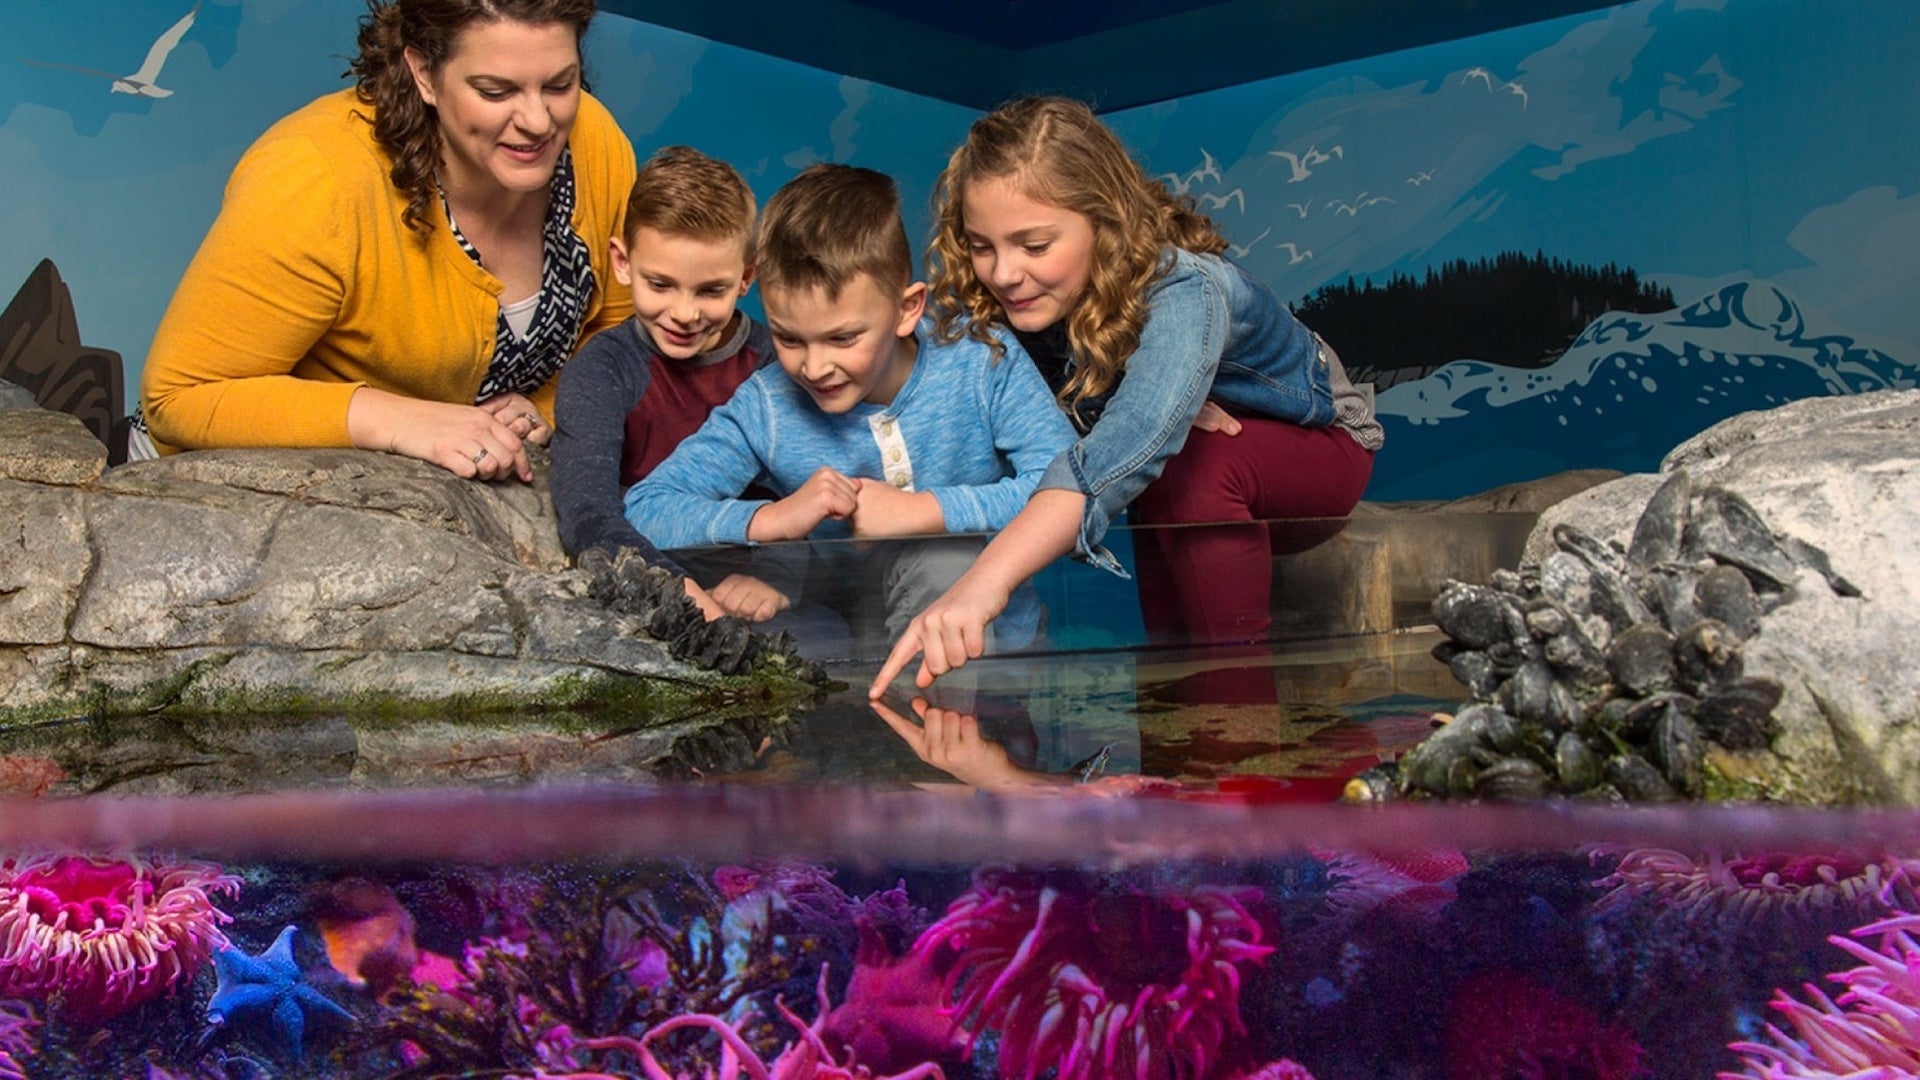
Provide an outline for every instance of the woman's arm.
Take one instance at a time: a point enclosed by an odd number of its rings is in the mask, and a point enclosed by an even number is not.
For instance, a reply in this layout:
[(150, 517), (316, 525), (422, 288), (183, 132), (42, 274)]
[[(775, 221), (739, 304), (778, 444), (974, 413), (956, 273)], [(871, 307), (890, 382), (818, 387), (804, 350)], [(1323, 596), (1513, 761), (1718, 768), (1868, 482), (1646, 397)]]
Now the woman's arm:
[(220, 212), (177, 287), (153, 341), (142, 377), (142, 410), (156, 439), (185, 449), (230, 446), (348, 446), (347, 409), (358, 386), (352, 382), (324, 383), (293, 377), (292, 370), (339, 317), (350, 286), (353, 213), (319, 148), (304, 138), (285, 138), (263, 143), (247, 153), (233, 174)]
[[(358, 447), (422, 458), (463, 477), (532, 476), (519, 435), (508, 423), (468, 402), (451, 400), (466, 388), (467, 368), (404, 353), (418, 332), (381, 333), (379, 313), (390, 309), (408, 319), (459, 318), (460, 312), (412, 312), (391, 292), (378, 296), (367, 267), (385, 267), (400, 275), (403, 256), (363, 261), (361, 248), (377, 234), (389, 182), (373, 161), (331, 160), (320, 144), (301, 133), (271, 135), (246, 153), (229, 182), (222, 210), (182, 279), (155, 337), (142, 378), (142, 410), (157, 441), (175, 447)], [(335, 367), (336, 378), (307, 378), (294, 373), (323, 340), (356, 310), (364, 340), (350, 341), (354, 353)], [(380, 388), (382, 364), (413, 364), (393, 372), (446, 396), (414, 396)], [(446, 334), (456, 338), (470, 331), (466, 326), (449, 326)], [(311, 115), (288, 122), (319, 126)]]
[(924, 657), (914, 683), (927, 688), (936, 678), (983, 654), (986, 626), (1003, 611), (1013, 590), (1049, 563), (1073, 549), (1086, 499), (1076, 490), (1046, 489), (1036, 492), (1023, 510), (990, 542), (966, 573), (938, 600), (914, 618), (869, 687), (869, 697), (877, 699), (917, 653)]

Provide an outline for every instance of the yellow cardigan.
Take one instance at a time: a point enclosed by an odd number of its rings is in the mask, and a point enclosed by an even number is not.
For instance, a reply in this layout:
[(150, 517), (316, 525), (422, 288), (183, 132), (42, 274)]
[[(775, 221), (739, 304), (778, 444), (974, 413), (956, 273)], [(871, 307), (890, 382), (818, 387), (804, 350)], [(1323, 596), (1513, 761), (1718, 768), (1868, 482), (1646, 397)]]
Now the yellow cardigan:
[[(502, 283), (479, 267), (454, 241), (438, 199), (431, 204), (432, 230), (424, 236), (403, 224), (406, 197), (390, 180), (391, 159), (373, 138), (370, 107), (349, 89), (320, 98), (276, 123), (242, 157), (228, 182), (221, 211), (183, 277), (158, 329), (142, 375), (141, 406), (152, 435), (164, 453), (185, 447), (348, 447), (347, 408), (355, 388), (365, 385), (420, 399), (472, 404), (494, 351)], [(596, 280), (579, 341), (630, 316), (631, 294), (612, 280), (607, 239), (619, 230), (636, 168), (632, 146), (603, 105), (584, 93), (570, 139), (577, 192), (572, 225), (588, 246)], [(557, 375), (530, 396), (550, 422)]]

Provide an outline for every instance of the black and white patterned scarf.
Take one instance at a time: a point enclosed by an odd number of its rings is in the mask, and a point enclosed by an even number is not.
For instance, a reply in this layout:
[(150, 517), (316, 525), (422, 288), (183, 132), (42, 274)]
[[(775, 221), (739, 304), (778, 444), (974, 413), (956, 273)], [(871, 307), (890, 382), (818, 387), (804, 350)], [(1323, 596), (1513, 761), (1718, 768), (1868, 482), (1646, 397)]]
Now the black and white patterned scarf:
[[(538, 305), (524, 338), (514, 334), (503, 311), (497, 319), (495, 352), (476, 396), (476, 402), (504, 393), (530, 393), (546, 383), (573, 352), (596, 281), (588, 247), (571, 226), (576, 190), (570, 149), (563, 149), (551, 184), (550, 201), (543, 232), (543, 267)], [(441, 200), (454, 239), (475, 263), (484, 266), (480, 254), (458, 228), (442, 190)]]

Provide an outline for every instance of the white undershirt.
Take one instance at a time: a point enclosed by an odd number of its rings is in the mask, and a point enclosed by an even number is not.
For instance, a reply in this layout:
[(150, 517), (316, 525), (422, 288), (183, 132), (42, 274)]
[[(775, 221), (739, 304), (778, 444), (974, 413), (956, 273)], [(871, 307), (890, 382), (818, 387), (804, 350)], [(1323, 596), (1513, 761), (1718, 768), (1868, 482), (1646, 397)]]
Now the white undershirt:
[(542, 294), (537, 292), (528, 297), (511, 303), (503, 302), (500, 308), (516, 338), (525, 340)]

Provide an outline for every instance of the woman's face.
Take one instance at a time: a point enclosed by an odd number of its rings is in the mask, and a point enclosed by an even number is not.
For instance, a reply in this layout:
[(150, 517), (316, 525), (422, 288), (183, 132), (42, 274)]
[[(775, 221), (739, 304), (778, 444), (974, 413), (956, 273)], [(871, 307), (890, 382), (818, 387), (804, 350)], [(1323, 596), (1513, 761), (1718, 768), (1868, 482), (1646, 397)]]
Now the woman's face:
[(968, 185), (961, 202), (964, 233), (975, 275), (1005, 311), (1008, 323), (1019, 331), (1042, 330), (1066, 317), (1084, 294), (1090, 277), (1094, 250), (1094, 225), (1085, 214), (1030, 198), (1010, 176), (975, 181)]
[(443, 183), (450, 189), (481, 197), (500, 192), (533, 192), (548, 186), (578, 111), (581, 91), (581, 64), (575, 28), (565, 23), (530, 24), (509, 20), (470, 23), (455, 37), (451, 54), (437, 71), (427, 69), (423, 59), (409, 48), (407, 58), (423, 100), (437, 109), (442, 141)]

